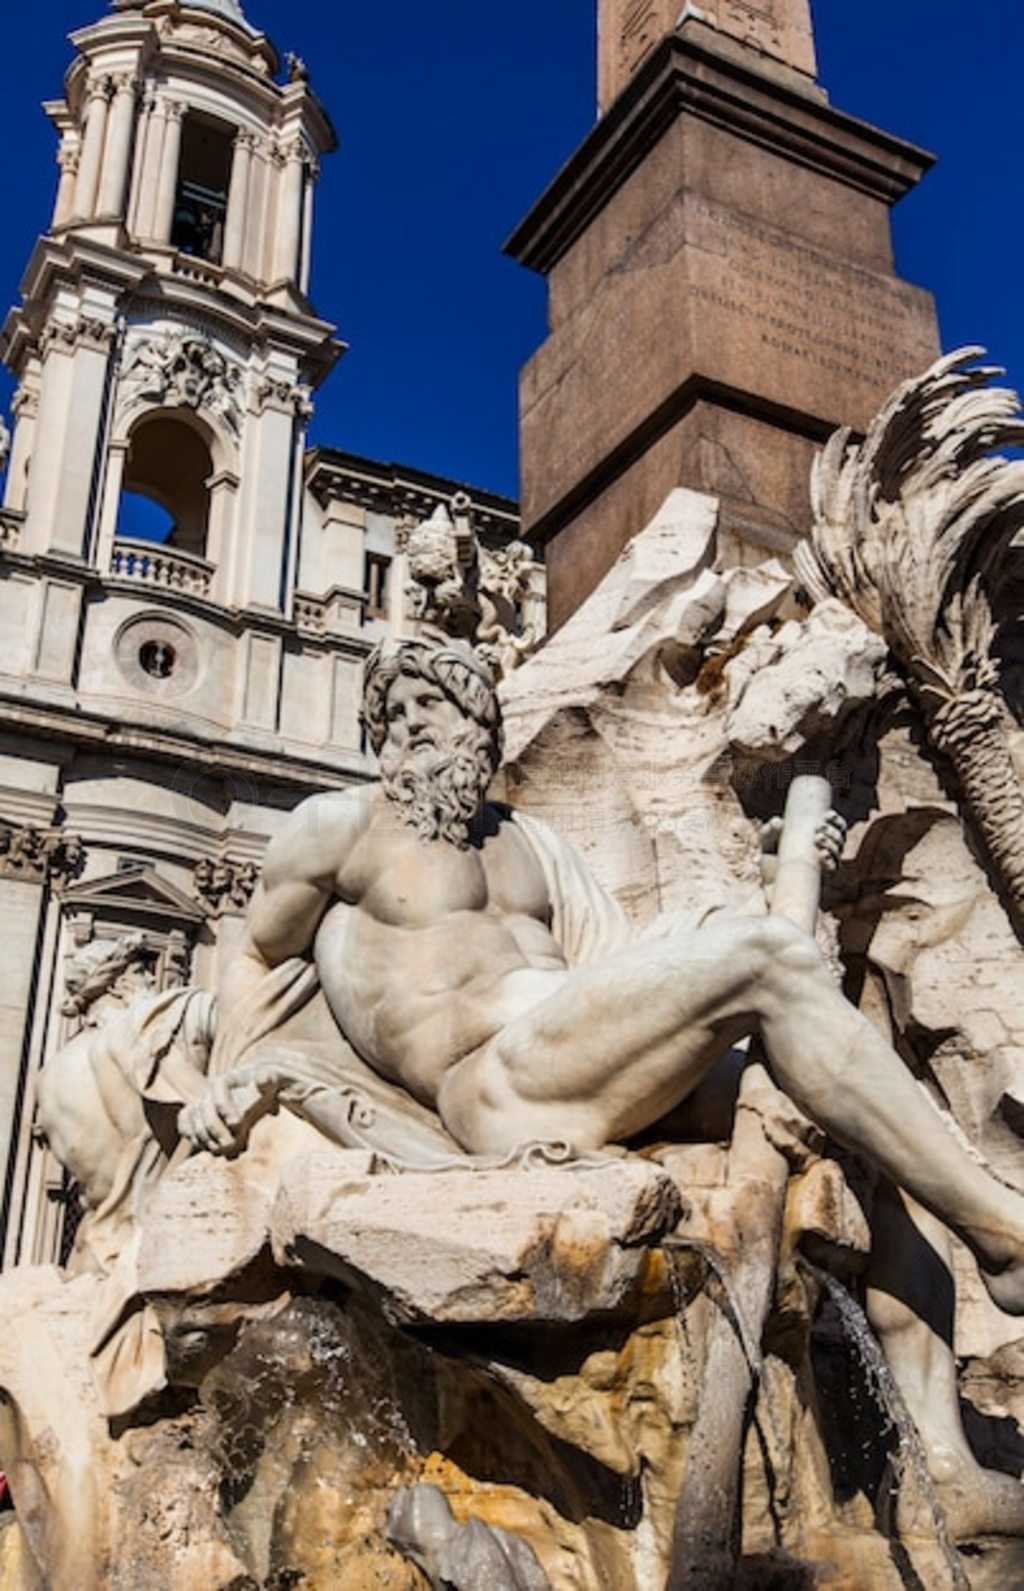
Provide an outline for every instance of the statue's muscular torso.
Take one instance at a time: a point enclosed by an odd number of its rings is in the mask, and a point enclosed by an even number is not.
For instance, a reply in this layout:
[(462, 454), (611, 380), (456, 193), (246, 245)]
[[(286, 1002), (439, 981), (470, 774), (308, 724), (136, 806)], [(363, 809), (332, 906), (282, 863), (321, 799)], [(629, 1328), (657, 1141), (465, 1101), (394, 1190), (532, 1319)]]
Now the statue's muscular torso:
[[(546, 883), (532, 850), (514, 824), (493, 808), (488, 810), (482, 843), (462, 851), (443, 841), (422, 842), (381, 795), (345, 794), (309, 802), (304, 835), (300, 808), (281, 854), (268, 857), (265, 892), (251, 924), (255, 946), (271, 964), (287, 954), (313, 952), (326, 998), (345, 1037), (373, 1067), (431, 1105), (448, 1068), (484, 1044), (525, 1006), (542, 999), (565, 969), (565, 960), (550, 931), (550, 901)], [(261, 921), (273, 927), (275, 910), (293, 913), (289, 943), (273, 946), (271, 931), (261, 936)], [(306, 900), (290, 899), (298, 872), (314, 885)]]

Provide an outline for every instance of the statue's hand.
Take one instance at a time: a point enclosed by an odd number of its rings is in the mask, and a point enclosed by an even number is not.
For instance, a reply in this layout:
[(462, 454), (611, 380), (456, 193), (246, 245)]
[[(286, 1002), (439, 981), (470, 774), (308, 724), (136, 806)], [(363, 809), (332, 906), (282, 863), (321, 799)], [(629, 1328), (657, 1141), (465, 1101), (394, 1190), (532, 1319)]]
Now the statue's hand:
[(766, 857), (776, 855), (783, 828), (783, 820), (781, 816), (777, 816), (761, 824), (759, 833), (762, 855)]
[(182, 1137), (191, 1139), (197, 1147), (216, 1154), (233, 1154), (243, 1148), (253, 1123), (274, 1104), (276, 1097), (276, 1081), (266, 1067), (245, 1068), (212, 1079), (197, 1100), (182, 1109), (178, 1118), (178, 1130)]
[(848, 830), (848, 822), (836, 811), (830, 808), (815, 834), (815, 842), (823, 872), (831, 872), (836, 869), (841, 858)]
[(762, 884), (768, 892), (775, 880), (777, 868), (777, 851), (783, 827), (783, 818), (775, 817), (763, 823), (760, 827), (759, 834), (761, 850), (760, 860)]
[[(822, 871), (831, 872), (837, 868), (844, 847), (848, 826), (846, 820), (832, 808), (822, 821), (815, 834), (815, 843)], [(769, 891), (774, 882), (777, 870), (777, 852), (783, 828), (783, 818), (775, 817), (762, 824), (760, 830), (762, 882)]]

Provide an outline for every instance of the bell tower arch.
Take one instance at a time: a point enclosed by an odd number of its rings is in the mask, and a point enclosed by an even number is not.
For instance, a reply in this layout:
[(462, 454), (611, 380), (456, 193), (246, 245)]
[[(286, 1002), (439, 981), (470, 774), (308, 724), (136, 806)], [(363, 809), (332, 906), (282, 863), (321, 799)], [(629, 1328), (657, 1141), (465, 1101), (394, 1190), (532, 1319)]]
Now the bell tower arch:
[[(161, 897), (190, 901), (195, 976), (211, 985), (238, 932), (260, 855), (281, 814), (314, 788), (367, 777), (353, 703), (365, 641), (357, 596), (346, 635), (327, 634), (326, 603), (300, 591), (306, 437), (313, 395), (342, 350), (308, 299), (314, 182), (336, 136), (300, 62), (286, 63), (233, 0), (91, 0), (101, 19), (76, 31), (62, 97), (44, 106), (57, 136), (58, 180), (53, 208), (0, 334), (0, 354), (18, 381), (0, 527), (0, 951), (10, 974), (0, 1009), (0, 1259), (51, 1251), (50, 1188), (32, 1129), (36, 1082), (61, 1038), (52, 1020), (75, 923), (65, 885), (125, 887), (144, 874)], [(128, 887), (124, 921), (152, 937), (147, 893)], [(207, 877), (221, 881), (210, 900), (202, 893)], [(319, 523), (304, 538), (320, 551)]]

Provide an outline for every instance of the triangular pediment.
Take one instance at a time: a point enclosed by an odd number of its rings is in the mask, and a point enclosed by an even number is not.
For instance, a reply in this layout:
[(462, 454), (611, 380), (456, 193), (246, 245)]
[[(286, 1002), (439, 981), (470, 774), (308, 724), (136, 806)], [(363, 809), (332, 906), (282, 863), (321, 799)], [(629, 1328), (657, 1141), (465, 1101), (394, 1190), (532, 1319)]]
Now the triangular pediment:
[(116, 911), (131, 915), (134, 920), (143, 920), (148, 917), (199, 925), (207, 920), (207, 914), (201, 906), (160, 874), (154, 866), (145, 865), (120, 871), (102, 878), (79, 882), (67, 888), (63, 895), (65, 907), (72, 910), (84, 910), (95, 913)]

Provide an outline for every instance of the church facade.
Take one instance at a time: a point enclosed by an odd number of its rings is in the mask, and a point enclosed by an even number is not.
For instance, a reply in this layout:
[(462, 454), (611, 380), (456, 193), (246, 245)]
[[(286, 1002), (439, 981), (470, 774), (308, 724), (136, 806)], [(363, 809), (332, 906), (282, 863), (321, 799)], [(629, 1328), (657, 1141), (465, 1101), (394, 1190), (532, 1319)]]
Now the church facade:
[[(63, 98), (45, 106), (57, 134), (60, 177), (52, 219), (36, 247), (0, 347), (18, 382), (0, 528), (0, 920), (7, 974), (0, 998), (0, 1164), (4, 1164), (3, 1251), (5, 1262), (54, 1259), (68, 1240), (74, 1193), (33, 1131), (34, 1078), (71, 1031), (61, 1009), (62, 967), (90, 940), (145, 931), (162, 986), (193, 979), (215, 987), (220, 960), (236, 945), (262, 853), (280, 818), (308, 794), (372, 777), (357, 718), (362, 661), (378, 638), (408, 625), (406, 532), (460, 490), (456, 482), (306, 444), (315, 393), (343, 348), (308, 300), (315, 179), (336, 138), (301, 62), (287, 61), (246, 20), (237, 0), (115, 0), (103, 19), (76, 32)], [(516, 534), (516, 507), (507, 498), (469, 491), (479, 538), (499, 547)], [(536, 626), (543, 606), (539, 569), (530, 618)]]

